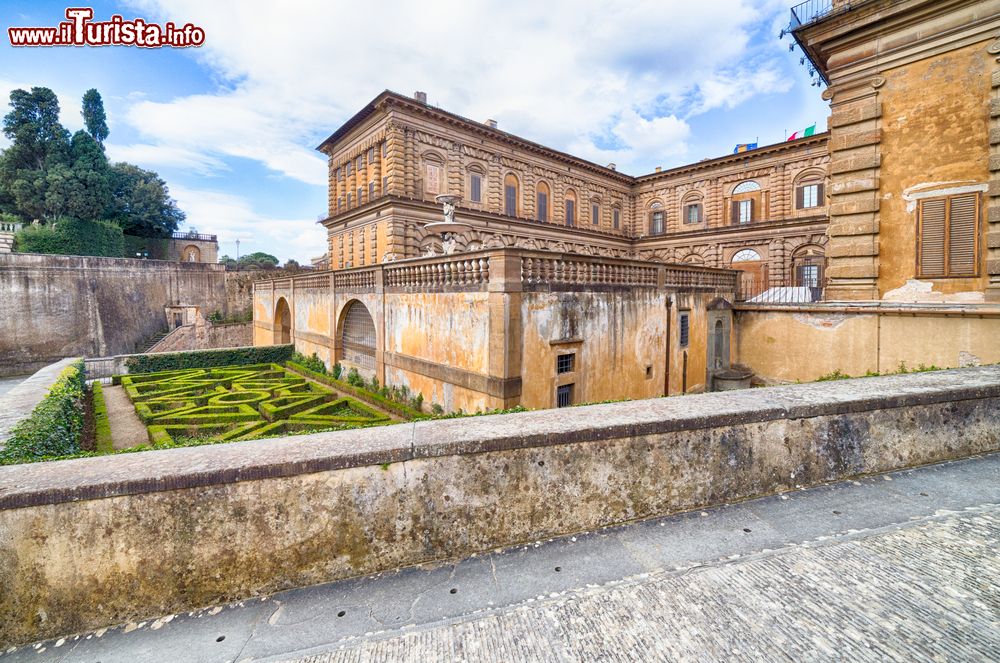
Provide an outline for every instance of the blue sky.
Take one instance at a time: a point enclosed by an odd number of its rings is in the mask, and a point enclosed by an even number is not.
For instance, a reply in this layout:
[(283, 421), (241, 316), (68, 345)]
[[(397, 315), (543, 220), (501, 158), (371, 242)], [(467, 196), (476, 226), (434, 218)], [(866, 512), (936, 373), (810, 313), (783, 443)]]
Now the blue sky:
[(324, 231), (315, 221), (326, 212), (325, 162), (314, 147), (383, 89), (428, 91), (429, 102), (473, 119), (495, 118), (503, 129), (635, 175), (729, 153), (739, 142), (773, 143), (813, 123), (823, 131), (829, 110), (798, 58), (777, 35), (788, 20), (789, 3), (771, 0), (671, 0), (640, 1), (554, 0), (544, 3), (509, 0), (353, 3), (301, 0), (291, 4), (270, 1), (138, 0), (87, 3), (100, 21), (115, 14), (157, 22), (194, 23), (206, 31), (206, 44), (198, 49), (78, 48), (12, 48), (5, 37), (8, 26), (53, 26), (63, 19), (66, 3), (5, 0), (0, 45), (0, 90), (45, 85), (60, 94), (63, 122), (71, 131), (82, 127), (79, 106), (83, 91), (95, 86), (104, 98), (111, 134), (107, 142), (108, 156), (160, 172), (194, 228), (219, 235), (220, 251), (234, 256), (237, 237), (243, 253), (263, 251), (302, 262), (325, 251)]

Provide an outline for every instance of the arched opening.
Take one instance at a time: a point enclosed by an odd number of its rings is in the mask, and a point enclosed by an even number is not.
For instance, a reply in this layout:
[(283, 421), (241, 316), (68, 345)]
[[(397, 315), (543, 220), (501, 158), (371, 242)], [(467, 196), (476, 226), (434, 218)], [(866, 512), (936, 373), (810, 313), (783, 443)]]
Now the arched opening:
[(701, 223), (704, 219), (704, 210), (703, 201), (701, 195), (696, 193), (691, 193), (684, 197), (681, 204), (681, 215), (684, 224), (694, 224)]
[(730, 260), (731, 267), (742, 272), (741, 277), (741, 292), (748, 294), (756, 294), (768, 289), (768, 265), (762, 258), (761, 254), (753, 249), (741, 249), (734, 253)]
[(731, 193), (730, 224), (739, 225), (751, 223), (760, 217), (762, 210), (762, 193), (761, 186), (753, 180), (749, 180), (740, 183), (734, 187)]
[(565, 221), (567, 226), (572, 227), (576, 226), (576, 203), (577, 201), (575, 192), (571, 189), (567, 189), (565, 196)]
[(805, 245), (795, 250), (792, 255), (792, 267), (795, 287), (809, 288), (812, 300), (816, 301), (820, 298), (823, 286), (824, 278), (825, 253), (823, 247), (812, 245)]
[(201, 251), (196, 245), (188, 245), (183, 250), (181, 254), (181, 260), (184, 262), (196, 263), (201, 262)]
[(725, 349), (724, 325), (722, 319), (717, 319), (715, 323), (714, 348), (714, 368), (719, 369), (724, 368), (726, 364)]
[(520, 196), (519, 181), (516, 175), (509, 173), (504, 178), (504, 214), (511, 217), (518, 217), (520, 209)]
[(291, 343), (291, 315), (290, 308), (286, 299), (282, 297), (279, 299), (275, 308), (274, 321), (274, 344), (287, 344)]
[(346, 306), (341, 316), (340, 333), (339, 343), (341, 359), (346, 363), (352, 364), (360, 368), (374, 370), (377, 338), (374, 322), (367, 308), (359, 300), (352, 300)]
[(665, 229), (665, 215), (662, 203), (658, 201), (654, 201), (649, 206), (649, 218), (648, 235), (660, 235), (664, 233)]
[(551, 198), (549, 186), (543, 181), (539, 181), (536, 187), (536, 219), (541, 222), (547, 222), (550, 218), (550, 204)]

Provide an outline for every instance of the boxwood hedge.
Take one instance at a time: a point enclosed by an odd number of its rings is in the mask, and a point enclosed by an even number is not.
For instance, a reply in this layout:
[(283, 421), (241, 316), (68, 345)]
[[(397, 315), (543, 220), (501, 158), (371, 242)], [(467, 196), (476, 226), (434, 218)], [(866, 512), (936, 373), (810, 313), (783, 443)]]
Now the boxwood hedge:
[(92, 387), (93, 410), (95, 421), (95, 451), (102, 453), (110, 453), (114, 451), (109, 418), (106, 403), (104, 398), (102, 385), (98, 382), (95, 382)]
[(5, 444), (0, 450), (0, 464), (11, 464), (28, 462), (80, 452), (80, 441), (84, 420), (84, 409), (85, 377), (83, 360), (79, 360), (66, 367), (46, 395), (28, 417), (15, 426)]
[(273, 363), (281, 364), (291, 358), (295, 346), (288, 345), (243, 347), (183, 352), (158, 353), (134, 355), (125, 360), (125, 364), (130, 374), (141, 373), (149, 373), (182, 369), (250, 365), (254, 364)]
[(353, 397), (382, 409), (390, 411), (406, 419), (420, 419), (429, 418), (428, 415), (363, 388), (354, 386), (343, 381), (335, 379), (331, 376), (312, 371), (304, 366), (293, 361), (286, 361), (285, 366), (291, 370), (316, 381), (328, 385)]

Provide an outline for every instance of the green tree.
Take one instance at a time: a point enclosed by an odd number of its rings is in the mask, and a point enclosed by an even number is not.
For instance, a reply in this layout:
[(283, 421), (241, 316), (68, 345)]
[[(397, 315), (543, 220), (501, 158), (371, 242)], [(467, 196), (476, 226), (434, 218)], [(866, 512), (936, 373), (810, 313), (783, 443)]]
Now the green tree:
[(116, 163), (110, 169), (111, 202), (105, 217), (120, 224), (126, 234), (147, 237), (165, 237), (171, 234), (185, 218), (185, 214), (177, 207), (176, 201), (169, 196), (169, 190), (166, 184), (155, 172), (147, 171), (129, 163)]
[(219, 259), (218, 263), (227, 267), (236, 267), (238, 263), (236, 260), (227, 255), (222, 255)]
[(276, 267), (279, 263), (278, 257), (262, 252), (256, 252), (240, 257), (238, 265), (253, 268), (270, 269)]
[(45, 179), (45, 211), (47, 217), (66, 216), (88, 221), (102, 219), (111, 202), (110, 174), (107, 160), (101, 147), (92, 136), (82, 130), (73, 135), (71, 146), (71, 164), (55, 164), (47, 169)]
[(83, 96), (81, 116), (83, 116), (86, 128), (90, 135), (102, 146), (109, 133), (109, 129), (106, 122), (106, 116), (101, 95), (96, 89), (89, 89)]

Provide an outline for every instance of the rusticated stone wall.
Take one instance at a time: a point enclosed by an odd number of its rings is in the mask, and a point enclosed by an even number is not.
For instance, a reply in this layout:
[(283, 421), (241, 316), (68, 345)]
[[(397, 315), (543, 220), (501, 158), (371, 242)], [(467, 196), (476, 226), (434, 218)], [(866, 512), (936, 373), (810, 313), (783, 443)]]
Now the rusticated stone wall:
[(861, 474), (886, 471), (1000, 449), (1000, 366), (944, 372), (772, 388), (413, 424), (0, 468), (0, 646), (40, 639), (414, 564), (459, 557), (499, 547), (777, 492)]

